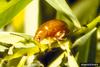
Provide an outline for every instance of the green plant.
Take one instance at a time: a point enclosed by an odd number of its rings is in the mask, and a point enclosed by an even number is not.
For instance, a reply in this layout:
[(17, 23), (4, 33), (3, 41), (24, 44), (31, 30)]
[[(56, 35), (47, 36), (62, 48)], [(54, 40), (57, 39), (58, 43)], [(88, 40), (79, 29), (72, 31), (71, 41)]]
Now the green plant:
[[(23, 33), (9, 32), (0, 32), (0, 67), (9, 67), (13, 66), (20, 67), (41, 67), (39, 66), (48, 67), (68, 67), (66, 66), (73, 67), (79, 67), (80, 65), (80, 63), (96, 63), (96, 55), (97, 33), (98, 28), (99, 30), (100, 24), (100, 17), (97, 12), (97, 9), (100, 4), (99, 3), (98, 4), (99, 0), (85, 0), (79, 1), (81, 2), (74, 5), (70, 8), (66, 1), (64, 0), (34, 0), (35, 4), (36, 3), (34, 8), (38, 8), (37, 9), (35, 20), (34, 20), (37, 25), (34, 26), (40, 27), (39, 26), (39, 25), (43, 24), (41, 23), (54, 18), (59, 19), (65, 21), (69, 28), (70, 32), (66, 38), (65, 38), (61, 41), (54, 41), (51, 45), (51, 51), (48, 51), (48, 44), (46, 43), (48, 40), (49, 39), (44, 39), (42, 44), (34, 40), (33, 37), (33, 36)], [(32, 1), (30, 0), (17, 0), (19, 1), (13, 0), (7, 2), (7, 0), (1, 0), (0, 3), (0, 5), (5, 4), (5, 5), (0, 7), (0, 9), (3, 9), (0, 12), (0, 28), (2, 28), (6, 25), (10, 23), (14, 16), (30, 2)], [(90, 9), (89, 10), (87, 9), (91, 7), (90, 5), (93, 3), (96, 4)], [(82, 10), (79, 10), (79, 4)], [(84, 16), (89, 16), (87, 17)], [(93, 9), (93, 13), (92, 11)], [(34, 33), (36, 33), (35, 31)], [(83, 4), (80, 4), (81, 3)], [(34, 12), (35, 14), (35, 11)], [(91, 20), (93, 21), (90, 21)]]

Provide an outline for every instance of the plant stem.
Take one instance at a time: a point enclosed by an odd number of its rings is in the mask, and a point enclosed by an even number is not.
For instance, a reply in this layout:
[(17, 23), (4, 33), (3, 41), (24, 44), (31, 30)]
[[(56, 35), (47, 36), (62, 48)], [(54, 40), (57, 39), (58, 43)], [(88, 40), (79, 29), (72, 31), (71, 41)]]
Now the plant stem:
[(100, 16), (97, 17), (91, 22), (85, 26), (84, 26), (79, 30), (74, 33), (74, 35), (78, 36), (83, 33), (85, 33), (91, 30), (95, 27), (96, 27), (96, 24), (97, 26), (99, 22), (100, 24)]

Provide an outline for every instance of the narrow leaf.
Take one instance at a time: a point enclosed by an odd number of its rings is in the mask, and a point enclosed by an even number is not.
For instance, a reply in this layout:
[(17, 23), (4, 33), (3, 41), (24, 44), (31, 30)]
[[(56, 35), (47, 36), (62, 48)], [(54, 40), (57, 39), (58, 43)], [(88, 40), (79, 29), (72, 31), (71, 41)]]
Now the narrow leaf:
[[(10, 44), (14, 44), (14, 43), (25, 40), (26, 39), (22, 37), (15, 33), (13, 33), (17, 35), (13, 35), (12, 33), (8, 32), (0, 32), (0, 42)], [(5, 45), (6, 45), (7, 44), (5, 44)]]
[[(31, 2), (31, 0), (11, 0), (11, 2), (7, 2), (5, 3), (4, 1), (6, 0), (2, 0), (0, 1), (0, 5), (2, 5), (2, 7), (1, 7), (2, 9), (0, 10), (2, 12), (0, 12), (0, 28), (10, 22), (11, 20), (20, 10), (23, 9), (28, 3)], [(3, 7), (3, 4), (4, 4), (4, 7)], [(1, 10), (2, 10), (2, 11)]]
[(96, 59), (96, 52), (97, 48), (96, 50), (97, 46), (97, 31), (95, 31), (92, 35), (90, 39), (90, 44), (89, 48), (90, 48), (88, 55), (88, 59), (87, 62), (90, 63), (95, 63)]
[(91, 34), (93, 35), (89, 38), (88, 39), (85, 43), (84, 45), (79, 46), (79, 50), (78, 63), (95, 63), (96, 53), (96, 31), (95, 31)]
[[(87, 63), (88, 62), (89, 54), (91, 51), (90, 50), (90, 46), (94, 46), (92, 45), (91, 44), (91, 40), (90, 39), (92, 35), (96, 30), (98, 28), (95, 28), (93, 29), (86, 34), (84, 35), (78, 39), (77, 39), (73, 45), (73, 47), (78, 46), (76, 45), (80, 46), (78, 48), (79, 52), (78, 59), (78, 63)], [(94, 48), (94, 50), (95, 50), (95, 49)]]
[(79, 67), (74, 56), (73, 55), (70, 49), (70, 45), (71, 45), (69, 41), (64, 43), (65, 45), (68, 56), (67, 55), (68, 59), (68, 66), (71, 67), (75, 67), (73, 66), (78, 67)]
[(41, 17), (40, 4), (40, 0), (32, 0), (32, 2), (26, 7), (25, 12), (25, 33), (29, 34), (33, 36), (35, 36), (35, 34), (41, 21)]
[(19, 67), (24, 67), (25, 61), (26, 63), (27, 57), (25, 56), (23, 56), (20, 61), (18, 65), (16, 66)]
[(59, 66), (62, 61), (62, 60), (64, 56), (65, 52), (61, 53), (51, 64), (47, 67), (53, 67), (55, 64), (55, 67)]
[(79, 38), (74, 42), (73, 47), (77, 45), (84, 45), (85, 43), (88, 39), (89, 38), (90, 38), (93, 33), (94, 32), (95, 32), (97, 28), (92, 29), (90, 32), (89, 32), (83, 36)]
[(0, 52), (4, 52), (7, 48), (8, 49), (7, 47), (0, 45)]
[(81, 26), (79, 22), (76, 17), (72, 12), (65, 0), (58, 0), (60, 1), (56, 0), (46, 0), (48, 3), (58, 11), (63, 13), (66, 14), (66, 15), (74, 24), (77, 28), (81, 28)]

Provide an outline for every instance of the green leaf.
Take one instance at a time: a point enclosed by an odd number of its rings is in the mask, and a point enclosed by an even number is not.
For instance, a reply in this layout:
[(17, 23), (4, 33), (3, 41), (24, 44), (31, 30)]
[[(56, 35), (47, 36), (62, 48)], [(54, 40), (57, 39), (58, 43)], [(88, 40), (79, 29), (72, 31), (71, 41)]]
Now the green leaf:
[(30, 42), (30, 43), (25, 42), (27, 43), (21, 42), (23, 43), (19, 42), (14, 44), (13, 44), (15, 48), (30, 48), (35, 46), (35, 44)]
[(20, 61), (18, 65), (16, 66), (19, 67), (24, 67), (24, 65), (27, 59), (27, 56), (23, 56)]
[(90, 46), (90, 38), (88, 39), (87, 40), (84, 44), (85, 45), (79, 46), (79, 51), (78, 60), (77, 58), (79, 64), (80, 63), (87, 63), (89, 54)]
[(71, 67), (75, 67), (73, 66), (78, 67), (79, 67), (74, 56), (73, 55), (70, 49), (70, 45), (71, 45), (70, 41), (68, 41), (63, 44), (66, 46), (63, 46), (67, 48), (65, 49), (67, 53), (68, 61), (68, 66)]
[(68, 55), (68, 63), (69, 67), (75, 67), (73, 66), (78, 67), (79, 67), (79, 66), (74, 56), (69, 54)]
[(56, 0), (46, 0), (48, 3), (58, 11), (63, 13), (66, 14), (66, 18), (67, 17), (74, 23), (75, 27), (80, 28), (81, 28), (81, 26), (79, 22), (76, 17), (72, 12), (65, 0), (58, 0), (60, 1)]
[[(38, 48), (34, 47), (35, 48), (28, 48), (16, 49), (14, 53), (15, 54), (10, 55), (6, 55), (4, 58), (5, 61), (9, 61), (13, 59), (21, 57), (28, 54), (29, 52), (30, 54), (31, 55), (32, 55), (38, 52), (39, 52)], [(32, 52), (32, 51), (33, 51), (34, 52)], [(31, 53), (30, 53), (30, 52), (31, 52)]]
[(30, 67), (32, 64), (35, 58), (35, 56), (33, 55), (29, 56), (31, 55), (28, 55), (27, 60), (27, 67)]
[[(4, 45), (13, 44), (18, 42), (21, 41), (25, 40), (26, 39), (20, 36), (19, 37), (17, 33), (13, 33), (17, 35), (14, 35), (12, 33), (8, 32), (0, 32), (0, 42), (4, 43)], [(6, 43), (8, 44), (5, 44)]]
[(79, 38), (75, 41), (72, 47), (76, 47), (74, 46), (79, 45), (80, 46), (85, 44), (85, 43), (91, 36), (96, 30), (98, 28), (95, 28), (93, 29), (86, 34)]
[(53, 67), (55, 64), (55, 67), (59, 66), (62, 61), (63, 58), (65, 54), (65, 52), (62, 52), (53, 62), (48, 65), (48, 67)]
[(1, 6), (0, 7), (1, 7), (0, 10), (0, 28), (10, 22), (13, 17), (22, 9), (30, 2), (33, 0), (12, 0), (8, 2), (5, 1), (7, 0), (0, 0), (0, 5), (3, 5)]
[[(66, 51), (64, 51), (58, 56), (56, 58), (52, 63), (50, 63), (49, 67), (53, 67), (51, 66), (56, 65), (56, 67), (61, 65), (67, 67), (65, 66), (74, 67), (72, 66), (78, 67), (78, 65), (74, 57), (71, 52), (70, 47), (71, 44), (70, 41), (64, 42), (66, 41), (60, 43), (62, 49), (64, 50)], [(63, 60), (64, 62), (64, 58), (65, 59), (66, 59), (64, 63)], [(67, 58), (69, 59), (67, 60), (66, 58)]]
[(21, 60), (21, 56), (20, 58), (16, 58), (9, 61), (8, 62), (6, 65), (5, 63), (6, 67), (12, 67), (17, 66), (20, 60)]
[(35, 36), (35, 34), (41, 22), (41, 12), (40, 8), (41, 10), (40, 3), (41, 0), (33, 0), (26, 9), (25, 13), (26, 11), (25, 22), (25, 33)]
[(6, 60), (9, 61), (13, 59), (21, 57), (26, 54), (27, 54), (28, 49), (17, 49), (15, 53), (11, 55), (6, 55), (4, 58), (5, 62)]
[(0, 52), (4, 52), (7, 48), (8, 49), (7, 47), (0, 45)]
[(0, 0), (0, 5), (3, 5), (1, 6), (0, 7), (0, 13), (2, 13), (8, 9), (10, 7), (14, 5), (19, 1), (17, 0), (12, 0), (8, 2), (7, 0)]
[(88, 38), (88, 39), (85, 43), (84, 45), (80, 46), (79, 45), (79, 50), (78, 63), (95, 63), (96, 53), (96, 32), (95, 30), (90, 38)]
[[(29, 6), (26, 8), (26, 16), (25, 16), (25, 33), (35, 36), (35, 34), (38, 28), (44, 22), (46, 22), (47, 20), (54, 19), (56, 15), (56, 10), (52, 7), (45, 0), (33, 0), (32, 3), (29, 4)], [(30, 15), (31, 15), (31, 16)], [(30, 16), (30, 17), (29, 17)]]
[[(8, 54), (12, 55), (14, 50), (14, 48), (20, 48), (22, 49), (23, 48), (28, 48), (35, 47), (36, 43), (32, 40), (31, 36), (20, 33), (16, 33), (4, 32), (0, 32), (0, 51), (5, 51), (7, 48), (8, 50)], [(36, 49), (38, 49), (37, 47)], [(19, 51), (21, 50), (19, 49)], [(8, 49), (8, 48), (9, 48), (10, 49)], [(22, 52), (22, 54), (23, 54), (23, 53)], [(12, 56), (12, 58), (13, 58), (13, 57)]]
[(97, 29), (92, 35), (90, 39), (90, 44), (89, 48), (90, 48), (88, 55), (88, 61), (86, 62), (91, 63), (96, 63), (95, 60), (96, 62), (96, 57), (97, 45)]
[(12, 45), (9, 49), (8, 54), (11, 55), (13, 54), (14, 45), (13, 47)]
[[(78, 48), (79, 52), (78, 59), (78, 63), (87, 63), (88, 61), (89, 56), (90, 58), (89, 54), (91, 51), (90, 52), (90, 47), (94, 45), (92, 45), (91, 44), (91, 39), (90, 41), (91, 37), (96, 30), (98, 28), (95, 28), (93, 29), (89, 32), (81, 37), (77, 39), (73, 45), (73, 47), (78, 46), (76, 45), (80, 46)], [(97, 44), (93, 44), (95, 45)], [(93, 49), (93, 48), (92, 47), (92, 49)], [(95, 50), (95, 49), (94, 48), (94, 50)]]
[[(6, 51), (4, 50), (8, 49), (8, 53), (5, 54), (4, 56), (5, 56), (3, 60), (8, 60), (8, 61), (13, 59), (16, 58), (21, 57), (26, 54), (30, 55), (30, 56), (35, 54), (39, 52), (41, 48), (42, 51), (44, 51), (49, 48), (48, 47), (47, 45), (43, 45), (42, 43), (42, 45), (38, 43), (37, 43), (33, 40), (31, 36), (24, 34), (20, 33), (16, 33), (12, 32), (14, 33), (8, 32), (0, 32), (0, 46), (2, 46), (1, 49), (0, 47), (1, 51)], [(7, 47), (9, 48), (6, 48)]]
[(44, 44), (40, 45), (40, 47), (39, 46), (36, 45), (36, 46), (28, 48), (23, 48), (19, 49), (21, 48), (13, 50), (15, 52), (11, 55), (6, 55), (4, 58), (4, 60), (8, 60), (8, 61), (13, 59), (16, 58), (22, 57), (23, 55), (27, 55), (31, 56), (35, 54), (40, 52), (40, 49), (38, 49), (41, 48), (41, 50), (44, 52), (47, 48), (48, 50), (48, 46), (46, 45), (42, 45)]

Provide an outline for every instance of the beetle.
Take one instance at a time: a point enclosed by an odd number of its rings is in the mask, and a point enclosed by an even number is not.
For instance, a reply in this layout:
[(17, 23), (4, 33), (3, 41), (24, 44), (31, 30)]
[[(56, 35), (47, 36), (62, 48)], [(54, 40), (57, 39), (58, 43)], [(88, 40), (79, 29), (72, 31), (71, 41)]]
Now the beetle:
[(34, 38), (35, 40), (39, 41), (39, 42), (45, 38), (49, 38), (48, 37), (52, 38), (56, 38), (58, 40), (63, 40), (61, 39), (69, 33), (68, 25), (67, 27), (67, 25), (64, 21), (56, 19), (52, 19), (54, 20), (50, 20), (42, 24), (38, 29)]
[[(34, 38), (36, 41), (41, 42), (42, 40), (47, 38), (48, 39), (53, 39), (58, 41), (63, 39), (67, 34), (68, 36), (69, 30), (67, 25), (64, 21), (57, 19), (54, 19), (50, 20), (46, 22), (43, 23), (38, 29)], [(50, 44), (50, 42), (48, 43)], [(50, 45), (48, 46), (50, 47)]]

